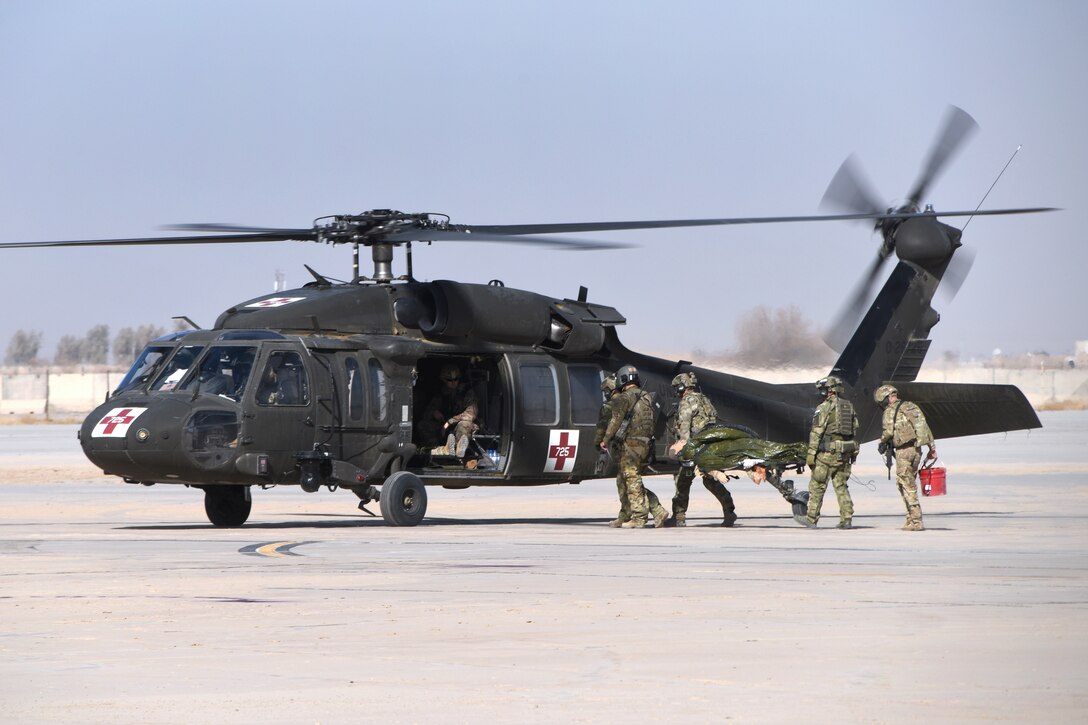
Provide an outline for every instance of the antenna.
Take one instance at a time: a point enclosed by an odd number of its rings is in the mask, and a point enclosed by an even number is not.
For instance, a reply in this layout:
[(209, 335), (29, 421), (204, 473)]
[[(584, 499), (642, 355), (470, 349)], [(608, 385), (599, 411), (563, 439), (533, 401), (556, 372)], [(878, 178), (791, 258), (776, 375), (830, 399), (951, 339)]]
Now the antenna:
[[(996, 185), (1005, 171), (1011, 163), (1022, 147), (1020, 143), (1017, 147), (982, 198), (974, 211), (977, 212), (985, 201), (989, 194)], [(965, 230), (967, 226), (974, 217), (975, 216), (971, 216), (966, 221), (961, 231)]]

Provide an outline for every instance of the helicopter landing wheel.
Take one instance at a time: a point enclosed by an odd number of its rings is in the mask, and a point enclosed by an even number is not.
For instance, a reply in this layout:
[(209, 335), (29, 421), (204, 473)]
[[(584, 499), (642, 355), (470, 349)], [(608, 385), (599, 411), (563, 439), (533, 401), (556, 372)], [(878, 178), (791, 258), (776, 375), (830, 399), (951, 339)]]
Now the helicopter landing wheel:
[(251, 513), (252, 503), (249, 486), (218, 485), (204, 486), (205, 499), (204, 503), (206, 515), (211, 523), (218, 527), (240, 527), (245, 523)]
[(420, 523), (426, 514), (427, 496), (424, 484), (416, 475), (406, 471), (398, 471), (390, 476), (382, 485), (380, 496), (380, 506), (383, 518), (389, 524), (395, 526), (414, 526)]

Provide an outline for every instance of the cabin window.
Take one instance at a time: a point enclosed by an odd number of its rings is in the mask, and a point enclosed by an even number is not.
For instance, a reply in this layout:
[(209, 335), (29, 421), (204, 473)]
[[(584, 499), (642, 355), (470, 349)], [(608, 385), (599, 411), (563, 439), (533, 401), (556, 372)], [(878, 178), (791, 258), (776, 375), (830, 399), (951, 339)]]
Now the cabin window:
[(602, 403), (602, 397), (600, 387), (602, 378), (600, 369), (594, 366), (584, 366), (580, 365), (567, 367), (570, 395), (571, 421), (573, 425), (595, 425), (598, 420)]
[(375, 421), (384, 421), (386, 417), (387, 407), (386, 382), (385, 373), (377, 359), (371, 358), (368, 362), (368, 379), (370, 391), (370, 420)]
[(257, 404), (264, 406), (310, 405), (308, 378), (300, 354), (293, 351), (277, 351), (271, 353), (262, 374), (257, 392)]
[(519, 364), (521, 383), (522, 409), (526, 424), (545, 425), (556, 425), (558, 421), (558, 394), (555, 370), (549, 363), (526, 363)]
[(361, 371), (358, 362), (353, 358), (346, 358), (345, 365), (349, 400), (348, 407), (351, 420), (357, 421), (362, 419), (365, 411), (365, 398)]

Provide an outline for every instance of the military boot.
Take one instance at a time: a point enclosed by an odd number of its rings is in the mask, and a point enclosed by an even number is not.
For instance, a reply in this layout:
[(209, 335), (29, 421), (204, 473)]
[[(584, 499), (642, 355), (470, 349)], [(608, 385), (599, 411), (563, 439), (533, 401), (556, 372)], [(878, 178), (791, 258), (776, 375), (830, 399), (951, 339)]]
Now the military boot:
[(456, 447), (456, 440), (454, 434), (449, 434), (446, 441), (445, 445), (433, 448), (432, 451), (432, 455), (438, 455), (447, 456), (454, 455)]
[(678, 527), (686, 527), (686, 514), (674, 515), (673, 520), (673, 526)]
[(925, 529), (922, 522), (922, 517), (921, 510), (919, 505), (910, 505), (908, 508), (907, 520), (902, 530), (917, 531), (921, 531)]
[(619, 528), (625, 523), (630, 520), (629, 518), (619, 517), (609, 522), (609, 527), (614, 528)]
[(811, 519), (807, 515), (803, 518), (797, 520), (802, 526), (806, 528), (813, 529), (817, 528), (817, 520)]
[(620, 528), (635, 528), (640, 529), (645, 527), (646, 521), (645, 519), (637, 519), (633, 518), (625, 522), (620, 525)]
[(723, 512), (723, 521), (721, 524), (722, 527), (734, 527), (735, 523), (738, 518), (734, 510), (727, 510)]
[(659, 507), (657, 511), (653, 513), (653, 522), (654, 528), (661, 528), (665, 526), (669, 516), (669, 512), (662, 507)]
[(839, 522), (836, 528), (846, 530), (852, 529), (852, 519), (844, 519)]

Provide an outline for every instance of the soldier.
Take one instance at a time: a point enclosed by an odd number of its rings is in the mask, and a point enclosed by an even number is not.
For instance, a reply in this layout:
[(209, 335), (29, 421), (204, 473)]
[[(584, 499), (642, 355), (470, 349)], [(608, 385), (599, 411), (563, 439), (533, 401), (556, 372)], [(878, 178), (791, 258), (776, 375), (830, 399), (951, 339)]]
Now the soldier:
[[(697, 380), (693, 372), (685, 372), (674, 377), (672, 385), (679, 399), (677, 418), (677, 441), (669, 450), (674, 456), (680, 451), (691, 437), (707, 426), (717, 421), (717, 412), (710, 400), (697, 389)], [(693, 461), (682, 462), (675, 478), (675, 494), (672, 500), (672, 514), (675, 527), (686, 526), (686, 513), (689, 503), (690, 491), (696, 468)], [(735, 507), (731, 494), (725, 486), (706, 472), (701, 472), (703, 485), (721, 504), (723, 512), (723, 527), (732, 527), (736, 520)]]
[(906, 520), (902, 530), (919, 531), (924, 529), (915, 481), (921, 460), (921, 446), (928, 446), (927, 460), (936, 458), (937, 454), (933, 437), (921, 409), (912, 402), (899, 400), (897, 389), (890, 385), (882, 385), (874, 394), (875, 401), (884, 408), (881, 441), (878, 449), (881, 454), (887, 454), (890, 445), (894, 450), (896, 465), (896, 483), (907, 509)]
[(854, 439), (858, 428), (858, 421), (851, 402), (841, 397), (844, 383), (837, 377), (832, 375), (817, 381), (816, 388), (825, 398), (815, 411), (809, 439), (806, 463), (811, 470), (807, 516), (804, 525), (809, 528), (815, 528), (819, 519), (823, 499), (830, 477), (838, 502), (840, 516), (839, 529), (852, 529), (853, 506), (847, 483), (850, 476), (852, 463), (856, 458), (859, 447)]
[(436, 444), (444, 441), (445, 445), (434, 452), (465, 457), (470, 437), (479, 428), (475, 421), (478, 413), (478, 405), (475, 393), (469, 387), (461, 385), (461, 370), (456, 364), (449, 363), (443, 366), (440, 372), (442, 387), (429, 402), (418, 425), (421, 441), (425, 444)]
[[(641, 528), (645, 526), (649, 512), (646, 493), (640, 472), (649, 459), (651, 437), (654, 433), (655, 417), (654, 405), (650, 395), (641, 390), (639, 374), (635, 367), (629, 365), (622, 368), (615, 374), (620, 391), (612, 400), (612, 415), (599, 446), (605, 452), (613, 441), (622, 445), (619, 478), (623, 483), (628, 499), (630, 519), (620, 524), (620, 528)], [(668, 512), (662, 507), (654, 519), (655, 529), (664, 526)]]
[[(599, 418), (595, 433), (594, 446), (599, 448), (612, 415), (613, 406), (612, 399), (620, 393), (615, 374), (610, 374), (601, 382), (601, 389), (604, 396), (604, 402), (600, 410)], [(631, 519), (629, 499), (621, 470), (617, 475), (616, 482), (618, 495), (620, 503), (620, 511), (617, 518), (609, 522), (609, 527), (618, 528)], [(656, 495), (650, 489), (645, 489), (649, 504), (649, 510), (655, 521), (666, 518), (667, 514)]]

